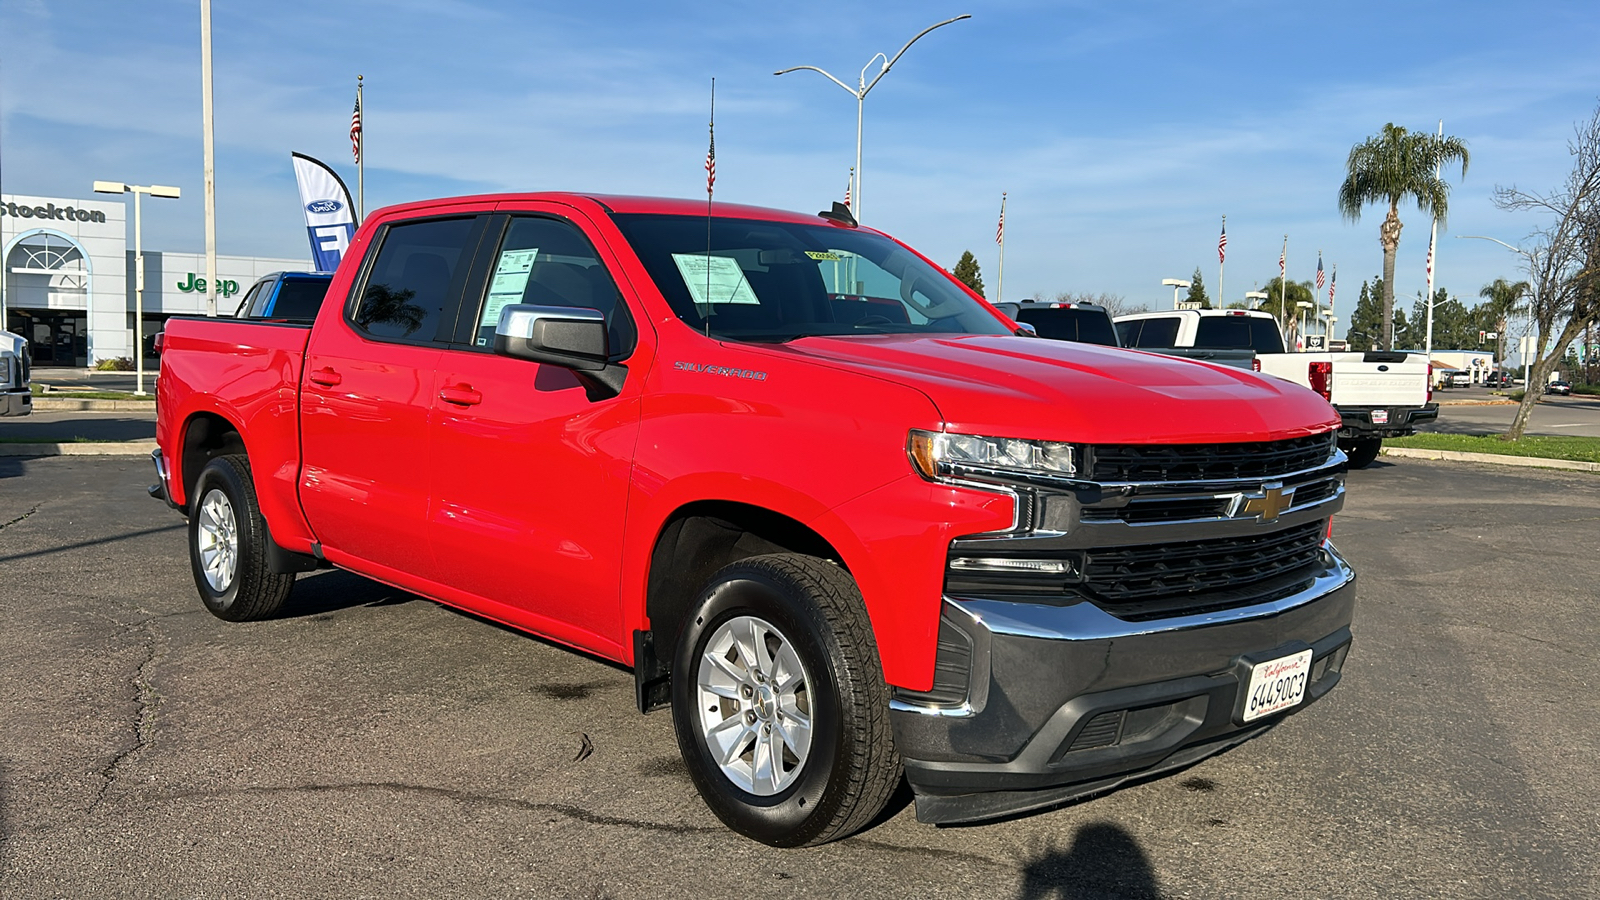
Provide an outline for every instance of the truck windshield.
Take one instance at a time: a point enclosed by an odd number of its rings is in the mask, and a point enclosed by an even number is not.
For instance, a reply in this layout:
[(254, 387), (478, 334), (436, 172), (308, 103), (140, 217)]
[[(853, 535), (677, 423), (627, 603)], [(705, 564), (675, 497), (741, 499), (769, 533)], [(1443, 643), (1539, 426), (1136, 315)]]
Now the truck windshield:
[(674, 215), (616, 214), (613, 218), (677, 316), (695, 330), (730, 339), (761, 342), (786, 341), (806, 336), (921, 333), (1010, 334), (1004, 322), (953, 284), (948, 276), (884, 236), (829, 225), (723, 218), (706, 218)]
[(1273, 354), (1285, 352), (1285, 347), (1280, 333), (1273, 319), (1253, 316), (1218, 315), (1201, 317), (1197, 324), (1194, 347), (1205, 349), (1248, 349), (1260, 354)]

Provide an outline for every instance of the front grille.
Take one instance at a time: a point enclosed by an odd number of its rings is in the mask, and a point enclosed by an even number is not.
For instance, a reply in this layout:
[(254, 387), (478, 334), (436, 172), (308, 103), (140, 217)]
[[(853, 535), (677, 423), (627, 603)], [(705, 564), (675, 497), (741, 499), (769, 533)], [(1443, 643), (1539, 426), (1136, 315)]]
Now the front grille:
[[(1320, 565), (1319, 555), (1328, 520), (1318, 520), (1265, 534), (1161, 544), (1127, 545), (1024, 554), (1029, 559), (1057, 558), (1067, 562), (1070, 575), (1030, 572), (987, 572), (947, 569), (945, 591), (954, 596), (975, 596), (1060, 604), (1087, 601), (1124, 620), (1135, 621), (1201, 613), (1274, 601), (1305, 589)], [(998, 556), (996, 551), (981, 551), (981, 555)]]
[(1091, 478), (1098, 482), (1169, 482), (1199, 480), (1226, 480), (1271, 478), (1312, 468), (1327, 462), (1333, 451), (1335, 435), (1329, 432), (1315, 436), (1267, 442), (1154, 445), (1097, 445), (1089, 448)]
[(1266, 535), (1204, 540), (1173, 544), (1096, 548), (1087, 551), (1084, 563), (1084, 580), (1078, 588), (1084, 597), (1114, 615), (1137, 620), (1229, 608), (1279, 599), (1305, 587), (1317, 560), (1326, 527), (1326, 520), (1319, 520)]

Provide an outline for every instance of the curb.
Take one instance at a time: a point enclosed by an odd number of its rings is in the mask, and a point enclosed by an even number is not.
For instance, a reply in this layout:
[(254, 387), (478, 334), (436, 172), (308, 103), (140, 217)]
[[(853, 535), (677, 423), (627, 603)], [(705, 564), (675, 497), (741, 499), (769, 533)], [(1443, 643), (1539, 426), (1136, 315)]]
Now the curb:
[(145, 441), (40, 443), (0, 443), (0, 457), (98, 456), (148, 456), (158, 446), (154, 440)]
[(32, 401), (32, 408), (37, 411), (91, 410), (96, 411), (132, 411), (155, 412), (155, 404), (153, 400), (146, 401), (124, 400), (49, 398), (35, 395)]
[(1446, 461), (1457, 461), (1487, 463), (1521, 467), (1552, 468), (1591, 472), (1600, 472), (1600, 463), (1542, 458), (1416, 448), (1398, 448), (1382, 447), (1381, 454), (1387, 456)]

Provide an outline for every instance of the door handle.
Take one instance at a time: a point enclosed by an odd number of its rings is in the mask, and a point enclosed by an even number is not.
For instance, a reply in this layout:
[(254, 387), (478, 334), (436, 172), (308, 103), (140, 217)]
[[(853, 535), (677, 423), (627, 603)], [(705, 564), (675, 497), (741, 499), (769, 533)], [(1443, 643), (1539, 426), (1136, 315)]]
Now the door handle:
[(465, 406), (475, 405), (481, 403), (483, 395), (466, 384), (458, 384), (440, 389), (438, 397), (442, 400), (449, 403)]
[(314, 383), (319, 385), (331, 387), (339, 385), (343, 378), (329, 366), (322, 369), (308, 373), (307, 378)]

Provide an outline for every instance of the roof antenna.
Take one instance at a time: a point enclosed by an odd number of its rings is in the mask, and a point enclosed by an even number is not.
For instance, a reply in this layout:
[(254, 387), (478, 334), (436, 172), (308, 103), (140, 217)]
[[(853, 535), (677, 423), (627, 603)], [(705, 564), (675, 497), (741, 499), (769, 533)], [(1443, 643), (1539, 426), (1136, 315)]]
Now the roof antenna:
[(817, 215), (825, 219), (837, 222), (852, 228), (860, 226), (849, 206), (838, 201), (833, 201), (831, 209), (820, 211)]
[(715, 78), (711, 79), (711, 97), (709, 131), (709, 147), (704, 167), (707, 174), (706, 188), (708, 200), (707, 205), (707, 237), (705, 266), (706, 272), (706, 286), (704, 295), (706, 304), (706, 311), (703, 317), (706, 335), (709, 339), (709, 327), (711, 311), (711, 264), (712, 228), (712, 211), (713, 193), (716, 176), (714, 132)]

